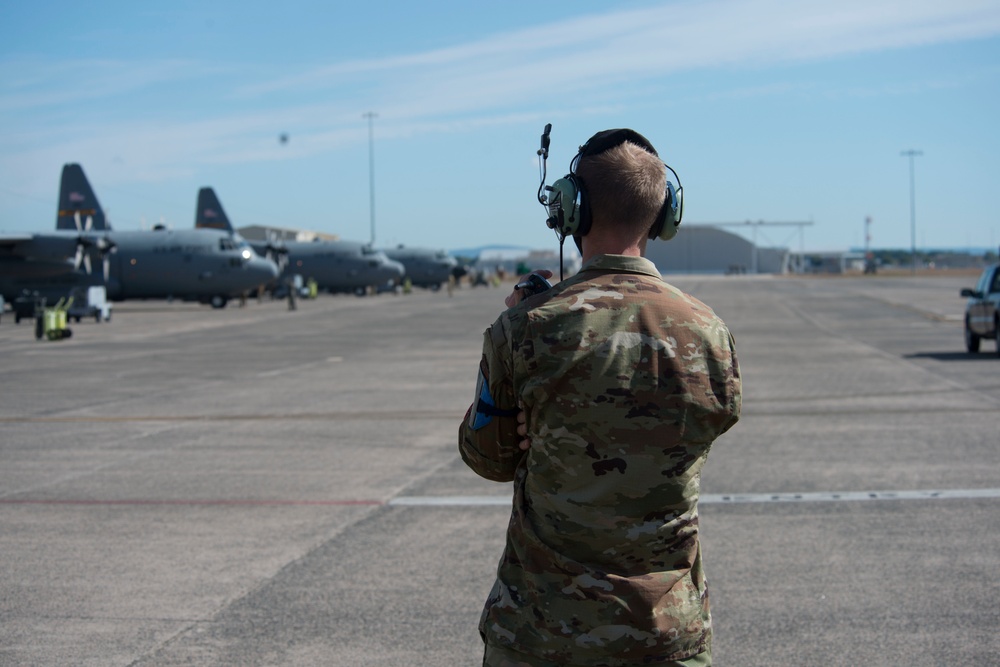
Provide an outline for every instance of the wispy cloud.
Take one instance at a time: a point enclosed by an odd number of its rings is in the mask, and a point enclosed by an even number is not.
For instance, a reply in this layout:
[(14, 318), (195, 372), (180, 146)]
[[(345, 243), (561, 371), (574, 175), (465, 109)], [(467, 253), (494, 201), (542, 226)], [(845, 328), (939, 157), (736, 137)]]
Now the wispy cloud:
[[(542, 100), (553, 114), (576, 109), (581, 98), (595, 105), (629, 103), (629, 86), (661, 83), (672, 73), (797, 63), (877, 51), (989, 37), (1000, 34), (1000, 4), (993, 0), (845, 0), (836, 3), (814, 0), (682, 0), (646, 8), (577, 17), (495, 35), (441, 49), (320, 65), (285, 77), (255, 81), (246, 71), (233, 67), (202, 97), (181, 99), (149, 120), (103, 120), (100, 112), (125, 95), (163, 84), (203, 82), (209, 66), (182, 60), (54, 63), (0, 61), (0, 118), (19, 129), (0, 140), (0, 177), (16, 178), (19, 167), (30, 155), (116, 155), (123, 179), (152, 179), (173, 175), (196, 164), (273, 160), (329, 150), (364, 137), (358, 107), (379, 109), (381, 135), (440, 132), (520, 119)], [(279, 147), (275, 132), (294, 127), (299, 140)], [(85, 103), (89, 112), (66, 118), (67, 107)], [(204, 107), (210, 120), (192, 120), (195, 107)], [(39, 122), (48, 114), (60, 113), (60, 124)]]
[(0, 113), (74, 104), (124, 95), (167, 82), (189, 80), (196, 71), (200, 77), (206, 74), (205, 67), (185, 60), (129, 61), (82, 59), (70, 61), (49, 62), (36, 59), (0, 60)]
[(876, 51), (992, 36), (1000, 33), (1000, 4), (987, 0), (962, 0), (946, 3), (935, 0), (846, 0), (836, 3), (794, 0), (691, 0), (642, 9), (581, 17), (493, 36), (481, 40), (434, 51), (323, 66), (278, 79), (250, 84), (237, 89), (241, 94), (251, 96), (331, 89), (365, 79), (387, 99), (406, 94), (408, 109), (418, 99), (429, 109), (466, 111), (470, 106), (491, 107), (498, 103), (537, 98), (541, 87), (556, 93), (647, 79), (677, 72), (724, 66), (757, 66), (792, 63)]

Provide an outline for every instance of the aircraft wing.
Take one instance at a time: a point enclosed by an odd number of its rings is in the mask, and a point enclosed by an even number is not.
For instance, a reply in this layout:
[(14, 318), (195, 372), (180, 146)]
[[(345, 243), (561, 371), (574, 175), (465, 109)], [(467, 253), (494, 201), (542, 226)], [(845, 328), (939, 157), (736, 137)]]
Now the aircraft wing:
[(74, 258), (81, 241), (79, 234), (57, 233), (9, 234), (0, 235), (0, 258), (7, 259), (52, 261), (69, 259)]
[(14, 235), (4, 234), (0, 236), (0, 253), (7, 254), (17, 254), (18, 248), (23, 244), (32, 240), (33, 234), (24, 234)]
[(9, 280), (20, 281), (29, 281), (67, 274), (76, 271), (78, 264), (77, 255), (81, 242), (75, 234), (36, 234), (0, 235), (0, 285), (8, 285)]

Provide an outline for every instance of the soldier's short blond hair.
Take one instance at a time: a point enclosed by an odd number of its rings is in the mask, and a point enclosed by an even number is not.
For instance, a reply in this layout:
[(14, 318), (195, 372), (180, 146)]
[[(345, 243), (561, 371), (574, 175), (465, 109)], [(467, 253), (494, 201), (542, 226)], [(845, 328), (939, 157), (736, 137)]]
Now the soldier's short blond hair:
[(584, 184), (591, 210), (593, 225), (615, 224), (623, 233), (638, 239), (648, 233), (664, 203), (666, 188), (666, 173), (663, 161), (638, 145), (627, 141), (598, 154), (581, 158), (576, 169), (576, 174)]

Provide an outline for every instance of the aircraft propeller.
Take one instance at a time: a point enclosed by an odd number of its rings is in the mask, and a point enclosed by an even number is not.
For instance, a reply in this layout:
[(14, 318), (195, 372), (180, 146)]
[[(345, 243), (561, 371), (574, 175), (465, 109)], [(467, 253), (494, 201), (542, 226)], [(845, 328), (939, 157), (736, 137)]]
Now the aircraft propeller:
[(265, 251), (265, 257), (275, 262), (278, 268), (278, 273), (281, 274), (287, 264), (288, 258), (288, 250), (283, 241), (279, 240), (274, 230), (269, 230), (267, 236), (267, 243)]
[(102, 261), (103, 268), (104, 282), (108, 282), (110, 275), (110, 255), (117, 251), (117, 244), (106, 236), (94, 238), (84, 235), (85, 232), (91, 232), (93, 227), (93, 217), (88, 214), (85, 224), (81, 222), (80, 212), (76, 211), (74, 215), (74, 221), (77, 229), (80, 234), (77, 241), (76, 254), (74, 260), (74, 266), (77, 271), (83, 265), (88, 275), (92, 273), (92, 267), (89, 253), (86, 252), (87, 248), (93, 247), (97, 249)]
[(106, 236), (97, 239), (96, 244), (102, 261), (104, 282), (107, 284), (110, 278), (110, 255), (117, 252), (117, 244)]
[(83, 233), (91, 231), (93, 224), (93, 219), (91, 215), (87, 216), (85, 224), (81, 222), (80, 212), (76, 211), (73, 216), (76, 228), (81, 235), (78, 239), (76, 249), (76, 254), (74, 260), (74, 268), (78, 271), (82, 263), (85, 267), (87, 275), (91, 273), (91, 267), (89, 255), (85, 253), (86, 247), (90, 245), (90, 239), (82, 236)]

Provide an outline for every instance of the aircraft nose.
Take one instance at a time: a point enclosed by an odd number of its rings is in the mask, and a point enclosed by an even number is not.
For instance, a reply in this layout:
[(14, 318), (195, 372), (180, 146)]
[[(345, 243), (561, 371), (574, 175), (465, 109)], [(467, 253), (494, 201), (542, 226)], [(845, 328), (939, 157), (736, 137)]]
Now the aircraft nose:
[(388, 274), (390, 279), (399, 279), (403, 277), (405, 273), (405, 268), (403, 264), (394, 260), (387, 260), (385, 263), (385, 269)]
[(269, 282), (277, 278), (279, 271), (276, 263), (269, 259), (259, 257), (255, 257), (248, 262), (245, 267), (247, 272), (253, 275), (258, 282)]

